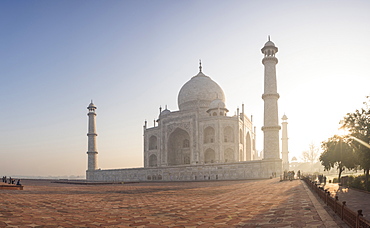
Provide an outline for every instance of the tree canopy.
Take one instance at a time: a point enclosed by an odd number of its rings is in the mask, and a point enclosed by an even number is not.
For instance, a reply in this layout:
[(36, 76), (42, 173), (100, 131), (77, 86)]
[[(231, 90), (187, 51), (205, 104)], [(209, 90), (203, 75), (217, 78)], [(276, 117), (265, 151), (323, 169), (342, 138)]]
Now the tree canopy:
[(356, 154), (358, 158), (358, 163), (362, 169), (364, 169), (366, 175), (365, 182), (366, 188), (369, 189), (369, 185), (368, 182), (369, 178), (370, 162), (370, 150), (369, 146), (370, 140), (370, 111), (369, 102), (370, 100), (368, 95), (367, 97), (368, 101), (364, 103), (365, 107), (355, 111), (354, 113), (347, 113), (342, 122), (342, 128), (349, 130), (349, 136), (351, 139), (350, 143), (354, 146)]
[(322, 165), (324, 166), (325, 170), (329, 170), (335, 167), (339, 170), (338, 178), (339, 181), (342, 172), (346, 169), (353, 169), (356, 167), (357, 161), (354, 151), (354, 149), (351, 145), (348, 139), (337, 135), (333, 136), (326, 141), (322, 142), (322, 146), (323, 152), (320, 156), (319, 159)]

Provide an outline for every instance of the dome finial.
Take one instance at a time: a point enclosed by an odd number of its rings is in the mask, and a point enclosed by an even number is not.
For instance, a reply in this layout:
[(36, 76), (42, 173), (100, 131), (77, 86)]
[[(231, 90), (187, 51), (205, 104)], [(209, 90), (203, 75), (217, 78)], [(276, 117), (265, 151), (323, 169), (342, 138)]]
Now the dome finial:
[(270, 35), (268, 35), (268, 41), (270, 41)]
[(202, 71), (202, 66), (201, 59), (199, 59), (199, 69), (201, 73)]

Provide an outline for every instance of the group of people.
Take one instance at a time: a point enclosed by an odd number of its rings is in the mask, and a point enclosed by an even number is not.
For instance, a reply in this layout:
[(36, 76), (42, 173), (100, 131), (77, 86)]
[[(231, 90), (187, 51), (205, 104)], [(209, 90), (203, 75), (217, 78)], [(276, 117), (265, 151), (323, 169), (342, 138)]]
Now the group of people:
[[(16, 180), (10, 177), (8, 178), (5, 176), (2, 177), (2, 182), (10, 184), (15, 184), (15, 182)], [(21, 185), (20, 180), (19, 178), (16, 184), (17, 185)]]
[[(289, 180), (291, 181), (295, 179), (295, 172), (293, 171), (287, 171), (285, 170), (283, 174), (283, 180)], [(297, 175), (297, 179), (300, 179), (301, 178), (301, 174), (300, 170), (298, 170)]]

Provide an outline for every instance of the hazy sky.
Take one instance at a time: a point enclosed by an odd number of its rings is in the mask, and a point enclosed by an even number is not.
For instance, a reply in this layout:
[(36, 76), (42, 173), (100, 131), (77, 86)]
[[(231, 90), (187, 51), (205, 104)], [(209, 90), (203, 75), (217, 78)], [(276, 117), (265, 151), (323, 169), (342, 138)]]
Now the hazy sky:
[(289, 155), (298, 157), (312, 142), (319, 146), (321, 142), (336, 133), (341, 119), (346, 113), (361, 107), (366, 95), (370, 95), (370, 1), (216, 1), (212, 0), (194, 1), (30, 1), (0, 1), (0, 175), (84, 175), (87, 168), (87, 106), (92, 98), (97, 106), (98, 164), (102, 168), (143, 167), (143, 125), (146, 118), (151, 128), (154, 119), (158, 117), (159, 107), (167, 105), (170, 110), (178, 110), (177, 97), (182, 85), (198, 72), (198, 60), (202, 59), (204, 73), (208, 75), (222, 87), (225, 93), (227, 107), (232, 115), (244, 102), (246, 114), (254, 116), (254, 123), (257, 128), (257, 149), (262, 151), (263, 135), (261, 129), (263, 122), (263, 70), (261, 49), (269, 36), (279, 49), (276, 56), (279, 60), (277, 67), (279, 118), (285, 113), (288, 117)]

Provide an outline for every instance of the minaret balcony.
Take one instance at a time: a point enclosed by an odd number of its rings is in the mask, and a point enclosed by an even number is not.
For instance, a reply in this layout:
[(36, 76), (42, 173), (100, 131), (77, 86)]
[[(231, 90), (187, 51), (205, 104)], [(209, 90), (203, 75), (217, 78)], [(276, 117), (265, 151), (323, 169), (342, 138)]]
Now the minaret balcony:
[(278, 125), (276, 126), (264, 126), (260, 129), (263, 131), (274, 131), (279, 130), (282, 128)]
[(266, 62), (270, 61), (271, 63), (271, 61), (275, 63), (276, 65), (278, 63), (278, 59), (276, 57), (272, 56), (266, 56), (262, 59), (262, 63), (265, 64), (265, 62)]
[(274, 98), (279, 99), (280, 97), (281, 96), (277, 93), (273, 93), (275, 94), (264, 94), (262, 95), (262, 99), (270, 98)]

